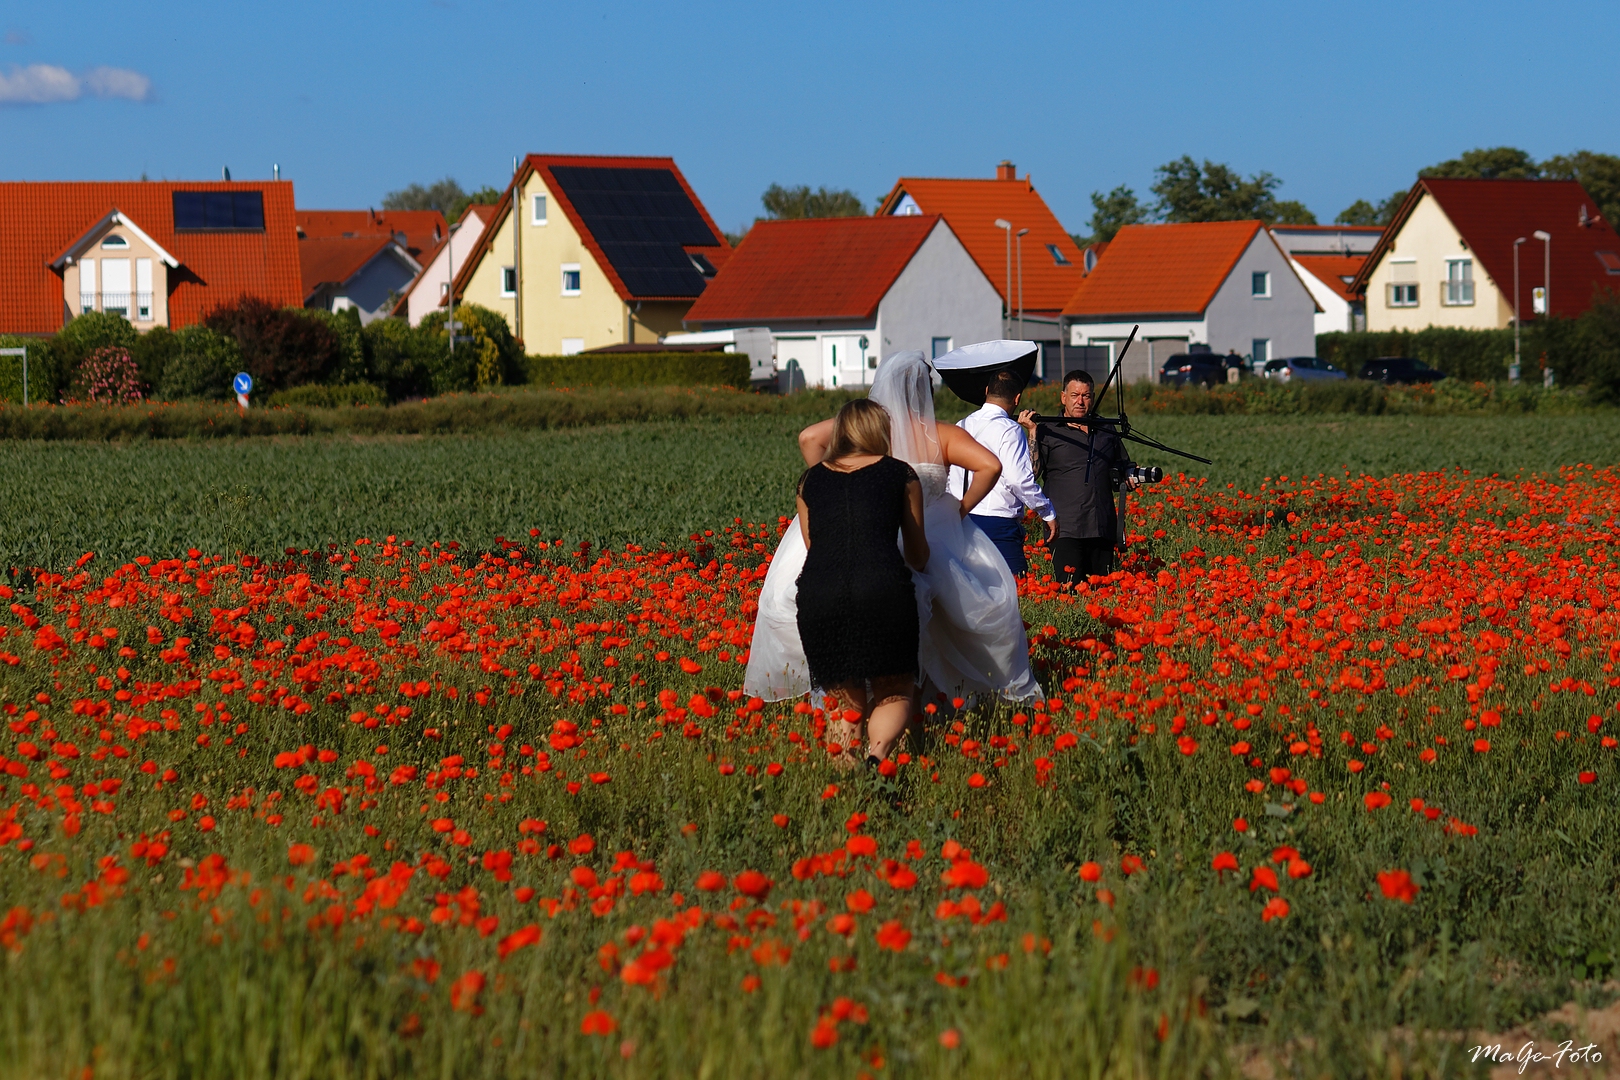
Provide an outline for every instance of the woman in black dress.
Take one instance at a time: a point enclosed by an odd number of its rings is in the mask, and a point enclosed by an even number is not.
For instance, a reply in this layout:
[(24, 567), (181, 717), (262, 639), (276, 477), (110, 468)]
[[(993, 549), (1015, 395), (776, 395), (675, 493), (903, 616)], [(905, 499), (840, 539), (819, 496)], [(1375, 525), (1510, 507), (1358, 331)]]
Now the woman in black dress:
[[(812, 682), (836, 698), (846, 714), (859, 717), (840, 728), (841, 762), (852, 764), (858, 735), (855, 723), (866, 722), (868, 732), (867, 764), (874, 765), (886, 758), (910, 718), (917, 671), (919, 623), (914, 588), (908, 564), (921, 572), (930, 556), (923, 526), (923, 500), (919, 479), (910, 465), (890, 457), (890, 420), (884, 408), (868, 399), (846, 403), (837, 415), (826, 457), (802, 474), (796, 505), (807, 555), (797, 583), (797, 622)], [(904, 558), (896, 542), (897, 532), (903, 541)]]

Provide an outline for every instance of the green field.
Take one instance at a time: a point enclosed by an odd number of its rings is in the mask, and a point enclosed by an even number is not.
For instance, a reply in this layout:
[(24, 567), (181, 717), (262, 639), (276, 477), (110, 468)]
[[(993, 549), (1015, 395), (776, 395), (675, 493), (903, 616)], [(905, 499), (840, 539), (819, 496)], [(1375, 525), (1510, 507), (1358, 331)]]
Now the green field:
[[(537, 528), (547, 537), (612, 546), (674, 542), (734, 520), (769, 521), (790, 510), (792, 483), (801, 467), (794, 438), (800, 417), (769, 415), (482, 435), (290, 438), (116, 443), (0, 442), (0, 475), (5, 477), (7, 511), (0, 523), (0, 563), (57, 567), (90, 550), (111, 561), (187, 550), (273, 552), (389, 535), (484, 545)], [(1562, 418), (1167, 416), (1142, 421), (1145, 432), (1216, 460), (1209, 468), (1143, 450), (1138, 459), (1252, 489), (1266, 476), (1359, 473), (1379, 475), (1460, 467), (1481, 473), (1549, 470), (1561, 464), (1620, 462), (1620, 423), (1603, 413)]]

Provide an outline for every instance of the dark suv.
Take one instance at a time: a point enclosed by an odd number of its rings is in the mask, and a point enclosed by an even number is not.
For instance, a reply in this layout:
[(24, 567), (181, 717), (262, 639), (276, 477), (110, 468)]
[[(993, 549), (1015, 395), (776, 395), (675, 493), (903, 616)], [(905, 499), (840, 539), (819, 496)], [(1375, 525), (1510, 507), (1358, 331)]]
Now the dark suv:
[(1359, 372), (1359, 378), (1390, 384), (1399, 383), (1405, 384), (1432, 383), (1447, 378), (1445, 374), (1416, 359), (1388, 357), (1368, 361)]
[(1214, 386), (1228, 382), (1227, 369), (1231, 366), (1228, 357), (1211, 352), (1172, 354), (1162, 365), (1160, 382), (1165, 385), (1184, 387), (1190, 385)]

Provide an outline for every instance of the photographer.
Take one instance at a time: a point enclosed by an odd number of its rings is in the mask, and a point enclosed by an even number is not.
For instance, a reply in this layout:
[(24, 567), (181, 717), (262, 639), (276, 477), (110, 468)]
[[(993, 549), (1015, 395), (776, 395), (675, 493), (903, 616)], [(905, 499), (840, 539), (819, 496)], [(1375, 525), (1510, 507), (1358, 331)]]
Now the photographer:
[[(1089, 374), (1078, 369), (1065, 375), (1060, 398), (1064, 417), (1075, 417), (1077, 422), (1068, 425), (1034, 424), (1032, 410), (1021, 411), (1018, 420), (1032, 438), (1035, 472), (1043, 478), (1047, 494), (1057, 511), (1057, 532), (1051, 544), (1055, 580), (1070, 585), (1097, 576), (1112, 573), (1119, 521), (1114, 500), (1114, 473), (1128, 471), (1133, 465), (1117, 435), (1106, 429), (1091, 430), (1083, 421), (1093, 411), (1095, 383)], [(1138, 482), (1133, 478), (1125, 480), (1127, 490), (1137, 488)]]

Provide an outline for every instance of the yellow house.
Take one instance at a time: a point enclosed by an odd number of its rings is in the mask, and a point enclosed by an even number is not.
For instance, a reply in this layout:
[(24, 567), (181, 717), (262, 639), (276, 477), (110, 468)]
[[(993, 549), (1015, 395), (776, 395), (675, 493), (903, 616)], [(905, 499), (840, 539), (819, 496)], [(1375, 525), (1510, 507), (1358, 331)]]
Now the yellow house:
[(528, 353), (542, 355), (569, 354), (615, 345), (657, 343), (662, 335), (682, 330), (682, 319), (732, 250), (671, 158), (531, 155), (525, 159), (454, 279), (455, 301), (476, 303), (506, 316)]
[(1574, 317), (1589, 307), (1595, 287), (1611, 287), (1620, 280), (1610, 266), (1620, 267), (1614, 253), (1620, 244), (1612, 227), (1598, 216), (1595, 202), (1576, 181), (1419, 179), (1349, 288), (1364, 297), (1368, 331), (1418, 330), (1433, 326), (1493, 330), (1511, 326), (1517, 309), (1526, 320), (1548, 313)]

